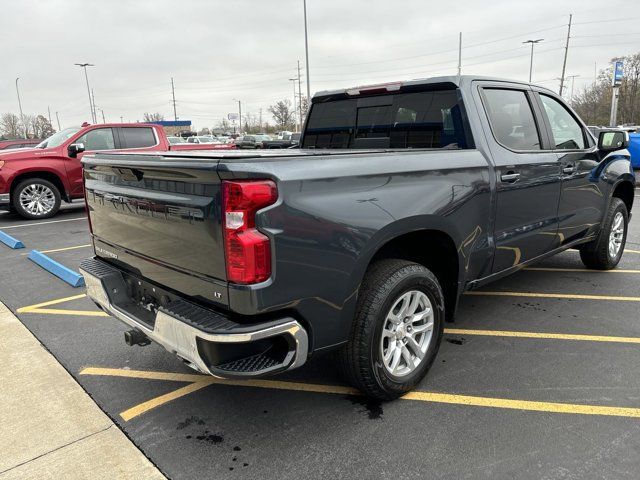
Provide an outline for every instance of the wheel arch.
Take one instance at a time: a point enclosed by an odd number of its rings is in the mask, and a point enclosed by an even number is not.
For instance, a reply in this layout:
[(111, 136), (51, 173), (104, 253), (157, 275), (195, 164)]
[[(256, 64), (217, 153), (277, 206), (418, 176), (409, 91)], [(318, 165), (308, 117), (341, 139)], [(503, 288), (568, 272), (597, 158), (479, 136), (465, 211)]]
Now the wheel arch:
[(626, 179), (622, 179), (613, 186), (611, 198), (618, 198), (624, 202), (627, 208), (627, 211), (630, 213), (632, 209), (634, 201), (635, 190), (634, 183), (630, 180)]
[(58, 189), (61, 197), (67, 201), (69, 199), (67, 191), (61, 178), (54, 172), (43, 170), (35, 170), (21, 173), (13, 178), (10, 189), (10, 197), (12, 202), (14, 192), (19, 184), (26, 179), (37, 178), (43, 179), (52, 182)]
[[(353, 274), (356, 292), (365, 277), (368, 268), (377, 261), (386, 258), (395, 258), (409, 260), (423, 265), (433, 272), (440, 282), (445, 297), (446, 315), (447, 320), (451, 320), (455, 312), (464, 276), (464, 268), (465, 262), (460, 249), (455, 246), (459, 244), (457, 231), (453, 225), (449, 224), (445, 218), (436, 216), (425, 216), (426, 218), (413, 218), (400, 221), (388, 226), (372, 239), (370, 248), (363, 254)], [(418, 224), (423, 228), (415, 228)]]

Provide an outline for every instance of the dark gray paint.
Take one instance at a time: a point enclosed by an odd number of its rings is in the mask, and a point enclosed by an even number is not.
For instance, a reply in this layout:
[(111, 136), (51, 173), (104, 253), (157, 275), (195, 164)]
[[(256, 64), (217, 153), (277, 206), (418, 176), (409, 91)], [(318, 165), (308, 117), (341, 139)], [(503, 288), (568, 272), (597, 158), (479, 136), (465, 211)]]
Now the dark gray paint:
[[(158, 204), (198, 207), (207, 214), (197, 226), (184, 224), (200, 242), (177, 241), (168, 221), (154, 220), (152, 231), (145, 231), (144, 223), (132, 228), (112, 214), (101, 214), (92, 203), (91, 190), (98, 188), (110, 191), (109, 182), (93, 183), (93, 171), (115, 167), (144, 171), (144, 181), (119, 187), (131, 197), (145, 198), (148, 187), (141, 184), (152, 177), (179, 175), (185, 183), (205, 183), (219, 192), (219, 180), (238, 178), (272, 178), (278, 183), (279, 202), (259, 212), (257, 226), (272, 239), (273, 276), (266, 282), (250, 286), (228, 285), (228, 310), (247, 316), (276, 312), (297, 317), (310, 331), (313, 350), (345, 342), (356, 305), (358, 288), (371, 259), (382, 246), (401, 235), (421, 230), (436, 230), (449, 236), (459, 254), (459, 292), (516, 270), (534, 259), (587, 240), (597, 233), (602, 216), (616, 182), (634, 181), (627, 151), (617, 152), (602, 160), (593, 148), (584, 152), (552, 152), (545, 122), (534, 93), (540, 90), (525, 84), (462, 76), (459, 86), (476, 148), (471, 150), (389, 150), (347, 151), (291, 150), (273, 153), (213, 152), (173, 153), (154, 155), (107, 154), (85, 159), (90, 216), (96, 227), (96, 235), (116, 239), (115, 243), (137, 257), (136, 268), (150, 280), (166, 285), (172, 270), (210, 282), (212, 293), (224, 283), (224, 251), (221, 241), (219, 195), (214, 193), (206, 207), (193, 198), (158, 198)], [(514, 153), (495, 143), (480, 98), (482, 87), (491, 85), (527, 90), (533, 100), (543, 142), (549, 150), (535, 153)], [(521, 172), (521, 179), (511, 184), (499, 181), (504, 170)], [(173, 289), (193, 297), (192, 282), (174, 283)], [(125, 238), (137, 230), (143, 239), (135, 252), (130, 248), (136, 240)], [(562, 164), (577, 164), (574, 175), (562, 175)], [(156, 260), (153, 268), (144, 268), (143, 254)], [(559, 228), (578, 231), (560, 241)], [(456, 78), (432, 79), (433, 83), (457, 82)], [(583, 231), (573, 228), (581, 223), (594, 223)], [(165, 189), (158, 183), (154, 188), (164, 196)], [(155, 238), (170, 240), (166, 245)]]

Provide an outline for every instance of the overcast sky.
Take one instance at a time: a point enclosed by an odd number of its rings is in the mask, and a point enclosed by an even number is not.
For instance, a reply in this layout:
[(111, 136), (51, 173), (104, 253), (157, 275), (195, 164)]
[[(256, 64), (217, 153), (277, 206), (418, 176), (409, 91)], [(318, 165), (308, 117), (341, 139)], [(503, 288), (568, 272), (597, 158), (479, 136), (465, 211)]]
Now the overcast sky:
[[(4, 39), (0, 80), (0, 112), (19, 112), (14, 81), (18, 77), (24, 113), (45, 114), (50, 106), (54, 127), (57, 110), (63, 128), (91, 119), (83, 71), (73, 63), (95, 63), (88, 73), (98, 109), (103, 109), (107, 121), (141, 121), (144, 112), (161, 112), (168, 120), (173, 118), (170, 77), (175, 81), (178, 118), (192, 120), (197, 128), (215, 126), (227, 113), (237, 111), (236, 99), (242, 100), (244, 112), (257, 113), (262, 107), (264, 120), (270, 120), (266, 107), (283, 98), (293, 99), (293, 85), (288, 79), (296, 76), (296, 63), (299, 59), (304, 72), (304, 33), (302, 0), (107, 0), (48, 0), (0, 0), (0, 31)], [(536, 48), (533, 81), (557, 90), (561, 71), (569, 13), (574, 13), (566, 75), (576, 75), (575, 91), (594, 80), (594, 64), (604, 68), (613, 57), (640, 52), (640, 15), (632, 2), (619, 0), (495, 0), (489, 1), (453, 0), (448, 2), (427, 0), (308, 0), (311, 92), (370, 83), (451, 74), (457, 71), (458, 32), (463, 31), (462, 74), (481, 74), (527, 80), (530, 48), (520, 42), (529, 39), (545, 38)]]

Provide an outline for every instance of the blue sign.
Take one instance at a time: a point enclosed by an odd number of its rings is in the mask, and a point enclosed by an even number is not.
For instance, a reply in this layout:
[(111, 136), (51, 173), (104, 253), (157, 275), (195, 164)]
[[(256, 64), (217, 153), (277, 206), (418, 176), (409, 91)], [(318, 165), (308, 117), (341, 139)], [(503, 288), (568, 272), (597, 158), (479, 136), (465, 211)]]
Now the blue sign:
[(623, 78), (624, 74), (623, 67), (623, 62), (621, 61), (616, 61), (614, 65), (614, 69), (613, 84), (614, 86), (618, 86), (621, 85)]

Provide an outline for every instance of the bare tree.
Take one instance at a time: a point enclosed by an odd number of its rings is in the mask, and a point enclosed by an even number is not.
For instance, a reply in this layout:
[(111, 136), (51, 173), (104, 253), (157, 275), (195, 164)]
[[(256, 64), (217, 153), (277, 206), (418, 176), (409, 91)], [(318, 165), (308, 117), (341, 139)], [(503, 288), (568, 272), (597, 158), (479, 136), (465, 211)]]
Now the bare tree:
[(146, 113), (145, 111), (144, 116), (144, 122), (148, 123), (153, 122), (162, 121), (166, 118), (162, 114), (157, 112), (155, 113)]
[(7, 138), (14, 139), (19, 137), (23, 135), (23, 130), (21, 126), (20, 118), (16, 114), (10, 113), (4, 113), (0, 118), (0, 133)]
[(275, 104), (268, 107), (268, 110), (272, 115), (278, 127), (285, 129), (292, 129), (295, 124), (294, 116), (296, 112), (294, 112), (292, 108), (291, 103), (288, 99), (284, 99), (277, 102)]
[(228, 119), (223, 117), (219, 123), (218, 122), (217, 128), (223, 130), (224, 132), (228, 132), (233, 128), (228, 120)]
[(32, 120), (31, 127), (34, 137), (42, 139), (47, 138), (53, 134), (55, 130), (47, 118), (43, 115), (38, 115)]
[[(573, 100), (572, 104), (574, 108), (587, 123), (594, 125), (608, 125), (609, 121), (612, 95), (612, 74), (613, 66), (608, 67), (599, 72), (597, 80), (591, 85), (582, 90)], [(635, 124), (640, 123), (640, 53), (618, 59), (624, 61), (624, 77), (619, 91), (618, 112), (618, 123), (623, 124)]]
[(206, 127), (203, 127), (198, 133), (198, 135), (210, 135), (211, 133), (210, 129)]

